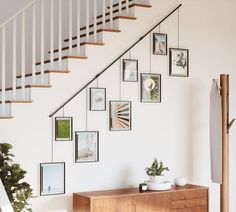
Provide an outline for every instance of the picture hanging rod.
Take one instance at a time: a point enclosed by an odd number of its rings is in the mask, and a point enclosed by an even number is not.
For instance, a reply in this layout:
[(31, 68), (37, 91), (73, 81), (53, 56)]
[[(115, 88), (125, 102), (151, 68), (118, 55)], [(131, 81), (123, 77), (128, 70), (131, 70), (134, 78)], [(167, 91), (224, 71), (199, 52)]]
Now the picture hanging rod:
[(64, 103), (59, 107), (51, 114), (49, 115), (50, 119), (52, 117), (59, 111), (64, 107), (70, 102), (79, 94), (86, 88), (94, 81), (98, 78), (105, 72), (115, 63), (131, 49), (135, 46), (141, 41), (148, 35), (158, 26), (171, 16), (174, 13), (183, 5), (181, 4), (180, 4), (174, 9), (160, 21), (154, 26), (149, 30), (133, 44), (127, 49), (119, 56), (104, 69), (93, 78), (81, 88), (71, 97)]

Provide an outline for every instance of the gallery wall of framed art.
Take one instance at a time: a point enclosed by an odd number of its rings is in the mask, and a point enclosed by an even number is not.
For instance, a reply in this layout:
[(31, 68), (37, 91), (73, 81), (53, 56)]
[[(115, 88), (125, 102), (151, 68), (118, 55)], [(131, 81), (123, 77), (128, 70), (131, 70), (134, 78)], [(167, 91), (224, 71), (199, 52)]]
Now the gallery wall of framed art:
[[(54, 120), (53, 129), (54, 139), (52, 147), (52, 152), (54, 152), (55, 145), (67, 142), (74, 146), (71, 155), (73, 158), (73, 163), (77, 166), (84, 164), (96, 164), (101, 162), (103, 142), (103, 136), (106, 134), (115, 136), (119, 134), (131, 135), (133, 130), (136, 131), (136, 118), (137, 114), (136, 107), (141, 108), (143, 107), (158, 110), (165, 101), (165, 95), (161, 94), (165, 85), (167, 80), (176, 77), (175, 81), (180, 77), (189, 77), (189, 50), (185, 48), (179, 48), (179, 42), (175, 45), (167, 39), (172, 36), (169, 36), (168, 31), (160, 30), (160, 28), (150, 33), (148, 37), (144, 40), (142, 45), (146, 51), (142, 51), (131, 49), (118, 60), (110, 69), (107, 74), (99, 75), (90, 83), (85, 87), (82, 94), (75, 97), (76, 104), (70, 103), (69, 110), (66, 105), (63, 107), (62, 116), (55, 115)], [(63, 194), (63, 185), (57, 192), (47, 175), (47, 167), (56, 168), (58, 164), (50, 163), (40, 165), (42, 182), (41, 191), (41, 196), (53, 194)], [(58, 173), (62, 176), (63, 171), (58, 169)], [(140, 113), (145, 115), (145, 110)], [(147, 119), (144, 115), (143, 120)]]

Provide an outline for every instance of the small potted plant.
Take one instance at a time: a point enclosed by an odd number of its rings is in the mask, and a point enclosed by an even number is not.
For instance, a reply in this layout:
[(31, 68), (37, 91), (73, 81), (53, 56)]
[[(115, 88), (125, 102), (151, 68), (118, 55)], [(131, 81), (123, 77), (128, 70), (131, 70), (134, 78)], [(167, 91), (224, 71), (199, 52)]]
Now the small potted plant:
[(162, 183), (164, 181), (164, 177), (163, 172), (165, 171), (169, 171), (169, 168), (168, 167), (164, 167), (164, 165), (162, 161), (158, 162), (158, 161), (155, 157), (154, 160), (151, 166), (152, 167), (146, 167), (145, 170), (150, 179), (150, 183), (157, 183), (155, 184)]

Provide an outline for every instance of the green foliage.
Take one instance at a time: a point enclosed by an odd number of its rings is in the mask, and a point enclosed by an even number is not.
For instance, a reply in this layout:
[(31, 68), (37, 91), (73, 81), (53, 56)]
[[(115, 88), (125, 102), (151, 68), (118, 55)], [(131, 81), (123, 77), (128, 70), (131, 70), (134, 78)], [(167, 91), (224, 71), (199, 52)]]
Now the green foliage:
[(162, 161), (158, 162), (156, 158), (154, 158), (154, 160), (151, 166), (152, 167), (146, 167), (145, 170), (148, 176), (161, 176), (164, 171), (169, 171), (169, 168), (168, 167), (164, 167), (164, 165)]
[(6, 191), (9, 199), (12, 205), (15, 212), (30, 211), (32, 211), (30, 207), (29, 206), (28, 201), (32, 196), (32, 190), (29, 184), (25, 182), (22, 182), (25, 176), (26, 172), (21, 168), (19, 164), (14, 163), (12, 159), (15, 156), (9, 152), (12, 148), (13, 147), (9, 144), (5, 143), (0, 143), (0, 177), (2, 181)]

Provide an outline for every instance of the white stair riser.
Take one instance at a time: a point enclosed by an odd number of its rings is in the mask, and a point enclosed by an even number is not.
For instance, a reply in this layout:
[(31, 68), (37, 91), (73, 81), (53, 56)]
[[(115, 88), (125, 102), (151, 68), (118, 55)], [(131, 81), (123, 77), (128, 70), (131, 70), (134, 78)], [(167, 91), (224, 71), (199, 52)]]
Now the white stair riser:
[(11, 109), (11, 104), (5, 104), (4, 109), (4, 113), (3, 110), (3, 106), (4, 105), (0, 104), (0, 117), (7, 117), (12, 116)]
[[(31, 90), (32, 89), (28, 88), (23, 89), (25, 90), (23, 93), (22, 89), (17, 89), (16, 92), (15, 98), (13, 95), (13, 91), (11, 90), (6, 91), (6, 95), (5, 100), (31, 100)], [(2, 98), (2, 94), (0, 91), (0, 99)]]
[[(32, 84), (41, 85), (49, 85), (50, 83), (50, 76), (47, 72), (47, 74), (40, 75), (36, 75), (35, 77), (35, 81), (33, 83), (33, 77), (31, 76), (26, 77), (25, 80), (25, 84), (28, 85), (34, 85)], [(20, 79), (17, 79), (17, 86), (20, 86), (22, 82), (22, 78), (18, 78)]]

